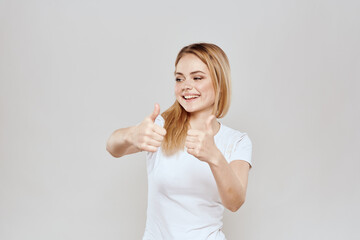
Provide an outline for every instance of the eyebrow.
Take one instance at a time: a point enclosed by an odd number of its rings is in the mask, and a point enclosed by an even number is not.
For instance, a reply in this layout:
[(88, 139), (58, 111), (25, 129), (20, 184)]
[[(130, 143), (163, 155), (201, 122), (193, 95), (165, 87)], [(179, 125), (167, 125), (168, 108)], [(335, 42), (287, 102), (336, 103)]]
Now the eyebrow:
[[(200, 73), (207, 74), (199, 70), (198, 71), (194, 71), (190, 73), (190, 75), (198, 73)], [(180, 72), (174, 72), (175, 76), (177, 74), (185, 76), (184, 75), (184, 74)]]

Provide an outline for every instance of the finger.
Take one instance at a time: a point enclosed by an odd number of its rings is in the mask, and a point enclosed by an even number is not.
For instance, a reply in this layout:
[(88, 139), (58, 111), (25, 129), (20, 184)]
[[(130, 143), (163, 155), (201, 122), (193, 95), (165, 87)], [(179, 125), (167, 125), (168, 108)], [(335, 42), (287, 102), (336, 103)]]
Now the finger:
[(186, 138), (186, 141), (189, 142), (197, 142), (198, 140), (198, 138), (193, 136), (189, 136), (189, 134)]
[(162, 142), (164, 138), (165, 137), (157, 133), (153, 132), (150, 137), (155, 140), (161, 142)]
[(188, 148), (187, 151), (188, 153), (194, 156), (196, 155), (196, 153), (194, 149), (192, 149)]
[(142, 151), (155, 152), (158, 150), (158, 147), (150, 146), (147, 145), (143, 147), (142, 150)]
[(158, 116), (160, 112), (160, 108), (159, 104), (156, 103), (154, 109), (154, 110), (150, 116), (150, 119), (154, 122), (157, 117)]
[(160, 135), (164, 136), (166, 135), (166, 131), (165, 128), (162, 127), (156, 124), (154, 124), (153, 131)]
[(147, 145), (156, 147), (160, 147), (161, 145), (161, 141), (158, 141), (154, 139), (150, 138), (144, 143)]
[(186, 142), (185, 145), (188, 149), (194, 149), (198, 146), (196, 145), (198, 144), (190, 142)]
[(187, 135), (190, 136), (196, 136), (200, 134), (201, 132), (202, 131), (191, 129), (190, 128), (187, 132)]

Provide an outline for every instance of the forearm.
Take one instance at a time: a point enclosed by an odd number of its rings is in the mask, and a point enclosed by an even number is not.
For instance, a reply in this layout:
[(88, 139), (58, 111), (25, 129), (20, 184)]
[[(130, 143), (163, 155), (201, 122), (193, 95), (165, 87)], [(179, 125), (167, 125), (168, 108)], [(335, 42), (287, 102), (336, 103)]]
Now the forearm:
[(234, 212), (238, 210), (244, 202), (245, 200), (246, 191), (241, 181), (236, 175), (223, 155), (220, 151), (217, 151), (217, 154), (213, 154), (214, 158), (208, 162), (216, 182), (221, 199), (224, 206), (228, 209)]
[(109, 138), (107, 142), (106, 149), (112, 156), (118, 158), (125, 155), (138, 152), (141, 150), (137, 149), (131, 141), (131, 135), (134, 127), (127, 127), (129, 128), (125, 128), (119, 129), (113, 132)]

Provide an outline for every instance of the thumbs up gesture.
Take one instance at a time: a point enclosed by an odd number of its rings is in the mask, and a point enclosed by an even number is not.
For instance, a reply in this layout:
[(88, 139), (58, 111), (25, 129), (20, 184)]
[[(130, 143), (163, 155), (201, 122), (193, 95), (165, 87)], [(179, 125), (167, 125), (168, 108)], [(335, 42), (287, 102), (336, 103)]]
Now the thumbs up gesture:
[(215, 116), (211, 115), (206, 121), (206, 127), (205, 131), (190, 129), (188, 130), (186, 139), (185, 144), (188, 153), (194, 156), (200, 160), (210, 163), (213, 157), (216, 156), (217, 151), (219, 151), (214, 142), (214, 137), (217, 131), (213, 127), (216, 120)]
[(162, 127), (154, 123), (156, 118), (160, 113), (160, 106), (157, 104), (155, 104), (154, 111), (135, 127), (131, 138), (133, 143), (140, 151), (144, 151), (155, 152), (157, 151), (158, 147), (160, 147), (166, 133), (166, 130)]

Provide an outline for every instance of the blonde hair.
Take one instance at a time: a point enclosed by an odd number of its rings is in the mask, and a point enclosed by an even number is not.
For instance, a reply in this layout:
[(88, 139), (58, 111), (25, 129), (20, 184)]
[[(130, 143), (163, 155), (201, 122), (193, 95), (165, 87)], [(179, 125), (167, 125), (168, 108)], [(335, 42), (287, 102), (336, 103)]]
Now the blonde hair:
[[(231, 91), (231, 77), (229, 61), (223, 50), (215, 44), (207, 43), (196, 43), (183, 47), (178, 54), (175, 63), (175, 69), (181, 57), (187, 54), (193, 54), (196, 56), (208, 67), (215, 92), (215, 101), (213, 110), (213, 114), (218, 118), (224, 117), (228, 111), (230, 105)], [(184, 149), (185, 141), (189, 125), (189, 113), (181, 106), (176, 99), (174, 104), (164, 112), (161, 115), (165, 121), (164, 128), (166, 129), (167, 133), (162, 143), (162, 149), (165, 155), (172, 155), (180, 150)]]

